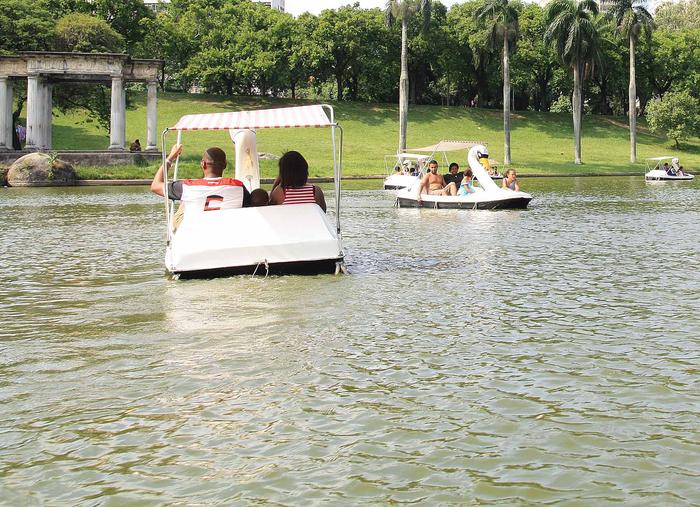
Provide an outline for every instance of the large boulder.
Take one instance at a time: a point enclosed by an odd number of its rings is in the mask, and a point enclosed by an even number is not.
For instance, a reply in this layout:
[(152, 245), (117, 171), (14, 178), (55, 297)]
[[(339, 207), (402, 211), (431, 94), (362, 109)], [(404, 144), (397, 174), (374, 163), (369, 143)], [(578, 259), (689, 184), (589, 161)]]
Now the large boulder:
[(48, 154), (42, 153), (30, 153), (16, 160), (10, 167), (7, 173), (7, 185), (15, 187), (48, 186), (59, 186), (74, 185), (76, 181), (76, 175), (75, 171), (71, 165)]

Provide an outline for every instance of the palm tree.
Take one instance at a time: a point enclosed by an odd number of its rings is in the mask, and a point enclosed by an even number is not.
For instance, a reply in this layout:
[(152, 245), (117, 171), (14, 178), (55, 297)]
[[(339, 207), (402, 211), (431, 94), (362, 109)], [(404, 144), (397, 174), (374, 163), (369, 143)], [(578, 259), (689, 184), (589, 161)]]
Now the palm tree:
[(582, 87), (584, 71), (588, 68), (592, 69), (594, 64), (600, 62), (600, 55), (598, 35), (593, 19), (598, 13), (598, 6), (595, 0), (551, 0), (545, 10), (545, 21), (548, 26), (545, 32), (545, 41), (552, 45), (561, 63), (572, 71), (574, 84), (572, 102), (575, 148), (575, 164), (581, 164), (581, 133)]
[(518, 34), (518, 27), (519, 9), (514, 3), (507, 0), (488, 0), (476, 10), (475, 16), (478, 21), (488, 23), (490, 44), (494, 46), (502, 39), (503, 51), (503, 87), (504, 141), (504, 165), (511, 165), (510, 134), (510, 48), (509, 42), (515, 40)]
[(628, 39), (629, 47), (629, 113), (630, 145), (630, 159), (631, 163), (636, 163), (636, 75), (635, 52), (636, 46), (642, 31), (649, 40), (654, 26), (653, 17), (645, 7), (645, 2), (638, 0), (603, 0), (602, 4), (606, 9), (607, 13), (614, 19), (619, 34)]
[(430, 17), (430, 8), (431, 0), (387, 0), (385, 11), (386, 20), (388, 25), (392, 25), (396, 19), (401, 21), (402, 34), (401, 43), (401, 70), (399, 88), (399, 109), (400, 121), (399, 144), (399, 151), (405, 151), (407, 143), (408, 103), (409, 86), (408, 69), (408, 24), (413, 15), (420, 12), (424, 15), (424, 25), (428, 24)]

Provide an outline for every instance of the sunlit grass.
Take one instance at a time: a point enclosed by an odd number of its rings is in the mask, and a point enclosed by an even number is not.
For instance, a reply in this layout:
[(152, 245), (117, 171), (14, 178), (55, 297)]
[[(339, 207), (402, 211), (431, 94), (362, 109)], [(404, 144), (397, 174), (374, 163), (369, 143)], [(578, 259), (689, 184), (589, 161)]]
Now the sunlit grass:
[[(523, 174), (583, 174), (642, 173), (645, 167), (643, 158), (664, 155), (678, 155), (683, 165), (691, 170), (700, 166), (700, 143), (697, 139), (684, 145), (684, 151), (674, 150), (672, 141), (649, 134), (641, 120), (638, 137), (638, 164), (629, 164), (629, 135), (625, 125), (625, 118), (590, 116), (583, 118), (583, 166), (573, 165), (573, 138), (570, 114), (517, 112), (513, 115), (511, 136), (513, 166)], [(344, 175), (384, 175), (384, 156), (395, 151), (398, 143), (398, 111), (395, 104), (333, 103), (338, 121), (344, 129)], [(500, 111), (458, 107), (412, 106), (409, 113), (408, 145), (415, 147), (432, 144), (442, 139), (477, 140), (487, 142), (492, 159), (503, 160), (502, 116)], [(332, 158), (329, 129), (275, 129), (258, 131), (258, 151), (279, 155), (290, 149), (301, 151), (309, 161), (311, 176), (332, 176)], [(159, 95), (158, 112), (158, 131), (175, 124), (181, 116), (186, 114), (298, 105), (308, 102), (244, 97), (229, 98), (214, 96), (165, 93)], [(54, 149), (104, 150), (109, 144), (108, 134), (92, 122), (87, 122), (83, 114), (58, 115), (54, 119), (53, 135)], [(226, 132), (184, 133), (184, 161), (181, 172), (183, 176), (199, 175), (198, 162), (203, 150), (214, 145), (223, 147), (233, 161), (232, 143)], [(150, 178), (156, 166), (139, 167), (129, 166), (108, 168), (79, 168), (81, 178)], [(133, 94), (134, 108), (127, 111), (127, 140), (140, 139), (142, 146), (146, 145), (146, 107), (144, 94)], [(262, 177), (272, 177), (276, 172), (276, 162), (265, 159), (262, 163)], [(465, 163), (465, 154), (454, 153), (454, 161)], [(167, 137), (170, 145), (176, 140), (173, 132)]]

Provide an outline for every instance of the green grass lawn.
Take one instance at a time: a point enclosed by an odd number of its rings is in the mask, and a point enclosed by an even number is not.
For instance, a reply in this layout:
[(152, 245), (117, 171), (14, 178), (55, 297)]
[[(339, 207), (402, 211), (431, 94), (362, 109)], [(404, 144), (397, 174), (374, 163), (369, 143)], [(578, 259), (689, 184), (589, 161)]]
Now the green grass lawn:
[[(623, 117), (586, 116), (584, 120), (582, 149), (584, 165), (574, 166), (571, 114), (517, 112), (512, 115), (512, 165), (522, 174), (599, 174), (622, 173), (640, 174), (644, 172), (644, 158), (665, 155), (678, 155), (685, 167), (691, 170), (700, 167), (700, 141), (696, 139), (678, 151), (673, 148), (673, 142), (649, 133), (644, 122), (640, 121), (638, 137), (638, 164), (629, 164), (629, 137)], [(398, 109), (395, 104), (333, 103), (338, 121), (344, 129), (344, 176), (384, 175), (384, 156), (395, 151), (398, 143)], [(485, 141), (488, 145), (491, 158), (503, 160), (502, 116), (501, 111), (458, 107), (412, 106), (409, 112), (408, 145), (415, 147), (433, 144), (442, 139)], [(227, 98), (216, 96), (165, 93), (158, 96), (158, 131), (175, 124), (182, 115), (189, 114), (299, 105), (307, 101), (241, 97)], [(330, 129), (275, 129), (258, 131), (258, 151), (279, 154), (292, 149), (299, 151), (309, 160), (311, 176), (332, 176), (332, 155), (330, 145)], [(81, 114), (63, 115), (55, 112), (53, 132), (54, 149), (105, 149), (109, 143), (108, 134)], [(233, 147), (227, 132), (183, 133), (184, 152), (183, 176), (198, 175), (198, 162), (204, 149), (214, 144), (223, 147), (233, 161)], [(142, 146), (146, 145), (146, 96), (142, 93), (133, 95), (133, 109), (127, 110), (127, 140), (140, 139)], [(119, 168), (78, 168), (81, 178), (150, 178), (156, 168), (130, 166)], [(263, 178), (276, 175), (276, 162), (261, 161)], [(462, 164), (466, 163), (465, 153), (454, 152), (454, 160)], [(170, 146), (176, 139), (172, 132), (167, 139)]]

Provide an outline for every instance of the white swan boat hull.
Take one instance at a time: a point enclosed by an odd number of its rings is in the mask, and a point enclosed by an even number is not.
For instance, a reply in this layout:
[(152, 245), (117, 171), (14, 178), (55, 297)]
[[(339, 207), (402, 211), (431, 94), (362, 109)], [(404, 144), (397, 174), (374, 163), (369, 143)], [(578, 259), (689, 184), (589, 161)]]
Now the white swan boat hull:
[(408, 190), (400, 191), (397, 196), (397, 207), (418, 207), (438, 209), (469, 209), (488, 210), (511, 209), (525, 209), (532, 199), (531, 195), (524, 192), (517, 192), (497, 189), (499, 190), (478, 191), (468, 196), (454, 196), (422, 195), (420, 203), (416, 198), (415, 192)]
[(661, 169), (655, 169), (650, 171), (645, 174), (645, 180), (650, 181), (686, 181), (694, 179), (694, 175), (689, 174), (679, 175), (674, 175), (668, 174), (665, 170)]
[(165, 261), (168, 271), (183, 278), (197, 278), (239, 274), (311, 274), (334, 273), (344, 257), (338, 235), (321, 208), (315, 204), (303, 204), (231, 209), (196, 213), (189, 216), (185, 215), (166, 250)]

